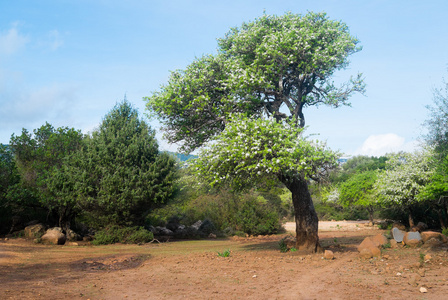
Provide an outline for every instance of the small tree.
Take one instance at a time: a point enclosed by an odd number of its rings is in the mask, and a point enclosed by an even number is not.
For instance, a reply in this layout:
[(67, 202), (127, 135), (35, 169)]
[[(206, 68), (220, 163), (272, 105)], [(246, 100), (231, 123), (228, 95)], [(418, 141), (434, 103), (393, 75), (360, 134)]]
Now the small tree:
[(87, 137), (83, 149), (73, 156), (65, 174), (61, 174), (61, 179), (68, 180), (65, 196), (76, 195), (78, 204), (97, 226), (112, 224), (122, 225), (139, 224), (143, 222), (145, 214), (152, 208), (167, 202), (173, 195), (175, 191), (175, 181), (177, 177), (177, 166), (174, 158), (165, 153), (160, 153), (154, 132), (147, 123), (139, 119), (137, 110), (133, 108), (126, 100), (116, 106), (106, 115), (98, 129), (93, 132), (91, 136)]
[(355, 174), (346, 181), (340, 185), (339, 190), (339, 200), (344, 207), (356, 206), (365, 207), (369, 214), (369, 219), (372, 224), (374, 223), (373, 217), (374, 209), (378, 204), (376, 198), (374, 186), (377, 178), (377, 171), (366, 171), (364, 172)]
[(378, 175), (378, 180), (374, 185), (383, 204), (397, 206), (405, 209), (408, 213), (409, 225), (414, 227), (414, 222), (412, 214), (412, 204), (424, 200), (418, 196), (429, 182), (434, 172), (433, 168), (431, 167), (430, 160), (432, 153), (429, 151), (422, 151), (413, 153), (402, 153), (391, 156), (387, 163), (386, 170)]

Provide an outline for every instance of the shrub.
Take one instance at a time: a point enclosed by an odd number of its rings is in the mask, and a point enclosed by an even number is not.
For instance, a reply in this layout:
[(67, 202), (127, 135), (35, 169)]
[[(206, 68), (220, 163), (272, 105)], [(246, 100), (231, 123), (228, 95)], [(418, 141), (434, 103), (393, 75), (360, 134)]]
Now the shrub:
[(442, 234), (445, 234), (443, 235), (448, 236), (448, 228), (443, 228), (442, 230)]
[(229, 249), (226, 250), (222, 252), (217, 252), (219, 257), (229, 257), (231, 253)]
[(145, 243), (150, 242), (153, 238), (153, 233), (147, 230), (142, 227), (122, 227), (114, 225), (101, 230), (96, 233), (92, 244), (97, 245), (103, 245), (117, 243), (117, 242), (130, 244)]

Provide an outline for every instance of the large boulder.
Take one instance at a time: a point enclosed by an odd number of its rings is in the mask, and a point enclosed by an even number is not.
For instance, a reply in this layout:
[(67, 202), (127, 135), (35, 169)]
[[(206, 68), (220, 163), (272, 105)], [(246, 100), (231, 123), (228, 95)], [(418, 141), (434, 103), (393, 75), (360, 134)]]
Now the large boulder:
[(26, 238), (33, 239), (42, 237), (45, 233), (45, 226), (41, 224), (34, 224), (36, 225), (32, 225), (25, 227), (24, 231), (25, 237)]
[(421, 237), (424, 244), (425, 243), (429, 240), (433, 238), (435, 238), (439, 240), (443, 243), (447, 243), (448, 242), (448, 238), (443, 234), (438, 232), (430, 231), (425, 231), (421, 233)]
[(376, 246), (380, 248), (385, 245), (388, 244), (389, 241), (388, 240), (385, 236), (381, 234), (378, 234), (372, 237), (371, 238), (373, 242)]
[(406, 232), (396, 227), (393, 227), (391, 231), (394, 239), (397, 243), (401, 243), (402, 242), (404, 237), (406, 233)]
[(57, 227), (49, 229), (48, 229), (41, 239), (43, 244), (63, 245), (66, 241), (66, 237), (64, 233), (63, 235), (62, 229), (61, 229)]
[(363, 241), (358, 247), (358, 251), (360, 252), (360, 257), (368, 259), (372, 257), (381, 257), (381, 252), (380, 247), (377, 242), (376, 244), (370, 237), (366, 237)]
[(409, 246), (416, 246), (420, 244), (422, 240), (421, 234), (417, 231), (415, 232), (408, 232), (404, 235), (403, 240), (404, 244), (408, 245)]

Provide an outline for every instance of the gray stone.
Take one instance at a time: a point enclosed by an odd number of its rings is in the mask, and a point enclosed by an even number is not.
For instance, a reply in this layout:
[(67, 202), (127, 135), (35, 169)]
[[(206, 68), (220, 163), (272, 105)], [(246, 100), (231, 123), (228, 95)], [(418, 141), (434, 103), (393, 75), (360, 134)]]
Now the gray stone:
[(395, 226), (392, 230), (392, 235), (395, 241), (398, 243), (402, 242), (404, 237), (406, 233), (405, 232), (401, 230), (396, 227)]
[(69, 229), (67, 232), (66, 236), (67, 240), (73, 242), (81, 240), (80, 234), (79, 236), (76, 232), (72, 231), (74, 230)]
[(191, 225), (190, 227), (195, 228), (193, 229), (199, 230), (199, 229), (201, 226), (202, 225), (202, 221), (200, 220), (198, 220), (198, 221)]
[(415, 246), (422, 240), (421, 234), (417, 231), (415, 232), (408, 232), (404, 235), (403, 240), (403, 241), (406, 245), (410, 245)]
[(32, 239), (39, 238), (45, 234), (45, 226), (41, 224), (37, 224), (29, 226), (28, 226), (24, 229), (25, 237), (28, 238)]

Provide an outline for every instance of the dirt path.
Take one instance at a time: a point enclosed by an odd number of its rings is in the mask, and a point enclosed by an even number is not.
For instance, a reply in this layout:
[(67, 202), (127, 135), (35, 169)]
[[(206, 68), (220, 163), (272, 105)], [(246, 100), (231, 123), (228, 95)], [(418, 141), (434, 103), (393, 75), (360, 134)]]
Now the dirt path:
[[(445, 299), (448, 292), (448, 257), (446, 248), (431, 250), (416, 248), (384, 249), (382, 259), (362, 260), (358, 258), (356, 247), (366, 235), (374, 235), (382, 231), (360, 225), (351, 227), (352, 223), (340, 224), (333, 222), (321, 227), (320, 237), (322, 245), (335, 253), (335, 260), (322, 260), (322, 254), (310, 255), (300, 255), (294, 252), (280, 253), (277, 243), (282, 236), (271, 236), (217, 240), (186, 241), (141, 245), (82, 246), (76, 247), (35, 245), (31, 242), (20, 239), (0, 242), (0, 299)], [(216, 254), (230, 248), (231, 257), (220, 257)], [(427, 261), (422, 261), (420, 254), (431, 254)], [(424, 294), (418, 290), (423, 286), (429, 291)]]

